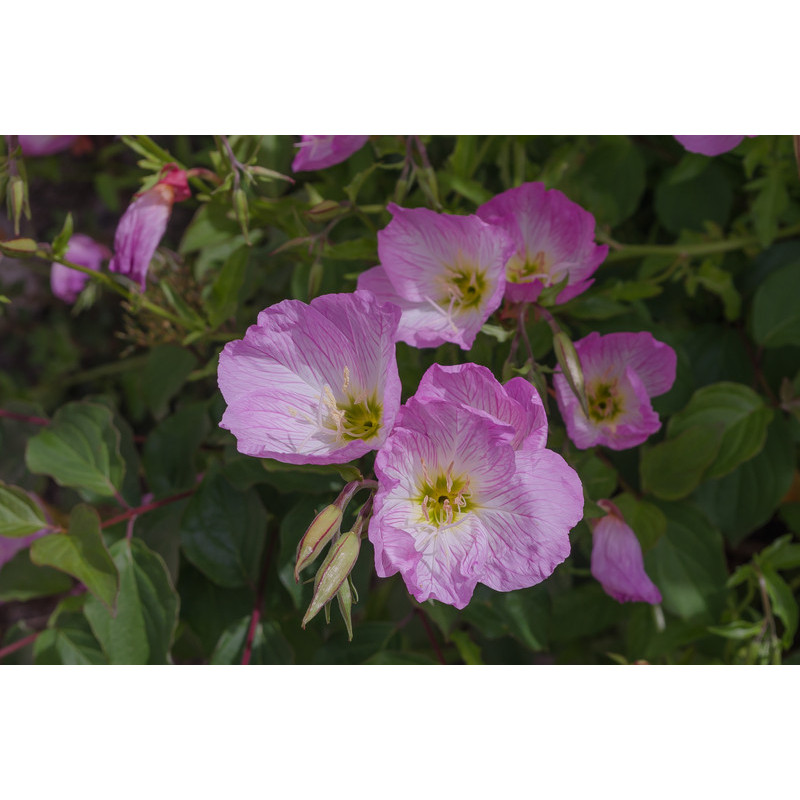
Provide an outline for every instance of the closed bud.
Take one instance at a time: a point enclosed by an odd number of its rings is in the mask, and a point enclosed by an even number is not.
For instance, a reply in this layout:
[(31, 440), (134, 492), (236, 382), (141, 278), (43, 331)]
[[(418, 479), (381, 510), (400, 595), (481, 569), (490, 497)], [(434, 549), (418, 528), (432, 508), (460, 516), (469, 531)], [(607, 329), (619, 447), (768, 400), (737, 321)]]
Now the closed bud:
[(324, 271), (324, 269), (321, 261), (318, 260), (313, 263), (309, 272), (308, 285), (308, 294), (309, 302), (316, 297), (320, 289)]
[(338, 202), (331, 200), (323, 200), (312, 207), (312, 208), (305, 212), (305, 216), (316, 222), (323, 222), (332, 219), (345, 213), (347, 209), (341, 206)]
[(29, 238), (23, 238), (4, 241), (0, 242), (0, 251), (5, 255), (16, 258), (30, 257), (36, 254), (39, 247), (38, 243), (34, 240)]
[(246, 193), (243, 189), (239, 188), (233, 192), (233, 199), (235, 214), (247, 242), (249, 245), (249, 235), (248, 231), (249, 219), (249, 208)]
[(342, 509), (334, 505), (329, 505), (320, 511), (310, 525), (299, 544), (295, 569), (294, 573), (295, 581), (299, 580), (299, 572), (313, 562), (322, 550), (339, 530), (343, 515)]
[(30, 211), (27, 198), (27, 188), (24, 180), (16, 175), (9, 177), (7, 188), (7, 195), (14, 223), (14, 229), (15, 235), (19, 235), (21, 218), (24, 212), (27, 219), (30, 219)]
[(353, 600), (353, 593), (351, 589), (349, 577), (342, 585), (337, 595), (337, 599), (341, 615), (345, 623), (348, 634), (348, 640), (352, 642), (353, 634), (351, 612)]
[(348, 531), (333, 545), (330, 553), (317, 574), (313, 599), (302, 621), (303, 628), (320, 610), (336, 596), (352, 570), (356, 562), (360, 548), (360, 536), (353, 531)]
[(586, 397), (583, 371), (575, 347), (569, 338), (562, 330), (553, 336), (553, 344), (557, 360), (572, 391), (579, 401), (584, 414), (588, 417), (589, 411)]

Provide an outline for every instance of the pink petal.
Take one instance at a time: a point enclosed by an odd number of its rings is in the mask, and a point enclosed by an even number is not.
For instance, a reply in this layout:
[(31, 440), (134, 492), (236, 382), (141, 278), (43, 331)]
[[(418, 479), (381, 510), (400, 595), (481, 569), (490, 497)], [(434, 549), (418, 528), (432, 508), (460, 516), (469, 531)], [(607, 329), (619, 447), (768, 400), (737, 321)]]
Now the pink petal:
[(591, 574), (600, 582), (605, 592), (620, 602), (644, 602), (656, 604), (661, 602), (661, 594), (645, 572), (640, 544), (633, 530), (619, 517), (614, 514), (610, 514), (599, 520), (594, 529), (591, 562)]
[[(65, 259), (94, 270), (99, 270), (103, 260), (110, 257), (110, 251), (104, 246), (99, 244), (89, 237), (82, 234), (74, 234), (70, 239)], [(54, 262), (51, 268), (51, 289), (56, 296), (65, 301), (71, 303), (75, 301), (90, 277), (86, 274)]]
[(697, 153), (709, 156), (715, 156), (730, 151), (739, 145), (745, 137), (743, 136), (675, 136), (676, 140), (683, 145), (686, 150), (693, 153)]
[(342, 162), (364, 146), (370, 136), (352, 135), (303, 135), (300, 143), (296, 145), (299, 149), (292, 164), (292, 170), (296, 172), (322, 169)]
[(40, 136), (18, 135), (18, 141), (24, 156), (32, 157), (43, 156), (54, 154), (70, 148), (79, 137), (78, 135), (49, 136)]

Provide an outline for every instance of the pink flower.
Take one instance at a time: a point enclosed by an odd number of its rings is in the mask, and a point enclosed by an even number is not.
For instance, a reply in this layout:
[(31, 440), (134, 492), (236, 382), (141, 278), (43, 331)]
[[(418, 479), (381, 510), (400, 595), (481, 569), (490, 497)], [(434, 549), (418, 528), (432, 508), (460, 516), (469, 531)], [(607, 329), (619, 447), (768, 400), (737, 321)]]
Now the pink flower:
[(671, 347), (654, 339), (650, 333), (614, 333), (602, 336), (595, 332), (574, 343), (583, 373), (589, 412), (588, 418), (560, 371), (553, 376), (557, 400), (569, 437), (577, 447), (584, 449), (597, 445), (603, 445), (616, 450), (631, 448), (643, 442), (661, 426), (659, 418), (652, 408), (650, 398), (665, 393), (674, 383), (676, 371), (676, 354)]
[(362, 148), (370, 136), (342, 135), (305, 135), (301, 137), (301, 142), (295, 145), (299, 150), (292, 163), (292, 170), (296, 172), (322, 169), (340, 163)]
[(625, 522), (622, 513), (613, 503), (607, 500), (602, 500), (597, 503), (609, 513), (594, 525), (591, 561), (591, 572), (607, 594), (620, 602), (645, 602), (658, 605), (662, 599), (660, 592), (647, 575), (644, 569), (641, 547), (635, 533)]
[(730, 151), (739, 145), (745, 137), (743, 136), (675, 136), (674, 138), (689, 152), (702, 154), (708, 156), (715, 156)]
[(590, 277), (608, 254), (608, 245), (599, 246), (594, 243), (595, 221), (594, 216), (557, 190), (546, 190), (544, 184), (536, 182), (524, 184), (501, 193), (477, 209), (477, 213), (483, 220), (503, 227), (514, 241), (515, 251), (506, 264), (506, 297), (513, 302), (534, 302), (539, 296), (543, 288), (560, 283), (566, 276), (568, 285), (558, 294), (557, 303), (564, 303), (586, 290), (594, 282)]
[(348, 462), (382, 446), (391, 430), (400, 405), (401, 388), (395, 356), (395, 333), (400, 312), (395, 307), (380, 304), (369, 292), (358, 291), (353, 294), (335, 294), (318, 297), (308, 305), (296, 300), (285, 300), (259, 313), (257, 324), (248, 329), (243, 340), (228, 342), (219, 358), (218, 383), (228, 407), (219, 425), (235, 434), (239, 453), (296, 464), (327, 464)]
[(19, 145), (21, 146), (23, 155), (29, 157), (44, 156), (54, 154), (70, 148), (79, 137), (78, 135), (49, 136), (30, 136), (20, 135), (18, 138)]
[[(67, 260), (96, 271), (100, 269), (101, 262), (105, 259), (110, 258), (111, 254), (108, 248), (96, 242), (88, 236), (81, 234), (74, 234), (70, 239), (65, 256)], [(54, 262), (51, 269), (51, 289), (55, 295), (66, 302), (74, 303), (89, 278), (86, 274)]]
[[(530, 383), (519, 376), (514, 378), (504, 385), (500, 384), (488, 368), (471, 363), (453, 366), (432, 365), (423, 376), (414, 397), (417, 402), (440, 400), (462, 405), (496, 422), (510, 426), (514, 432), (510, 443), (514, 451), (524, 447), (537, 451), (545, 447), (547, 439), (547, 419), (541, 399)], [(402, 418), (397, 423), (403, 425)]]
[(458, 216), (438, 213), (424, 208), (406, 209), (391, 204), (387, 207), (394, 217), (387, 227), (378, 233), (378, 249), (381, 265), (359, 275), (358, 287), (372, 291), (381, 301), (394, 303), (403, 311), (396, 338), (417, 347), (435, 347), (446, 342), (454, 342), (464, 349), (469, 349), (482, 326), (501, 302), (505, 285), (504, 265), (513, 247), (505, 232), (473, 216)]
[(560, 456), (542, 447), (512, 447), (518, 432), (492, 415), (455, 402), (411, 399), (403, 410), (400, 422), (376, 457), (375, 468), (379, 481), (368, 535), (375, 549), (376, 573), (383, 578), (400, 571), (410, 593), (420, 602), (431, 598), (462, 608), (468, 603), (478, 582), (502, 592), (531, 586), (547, 578), (570, 552), (568, 531), (582, 518), (583, 496), (579, 478)]
[(166, 229), (174, 202), (180, 202), (190, 197), (186, 172), (171, 164), (165, 166), (157, 184), (136, 197), (121, 218), (116, 231), (114, 244), (115, 252), (108, 269), (139, 281), (142, 291), (145, 289), (147, 272), (156, 249)]

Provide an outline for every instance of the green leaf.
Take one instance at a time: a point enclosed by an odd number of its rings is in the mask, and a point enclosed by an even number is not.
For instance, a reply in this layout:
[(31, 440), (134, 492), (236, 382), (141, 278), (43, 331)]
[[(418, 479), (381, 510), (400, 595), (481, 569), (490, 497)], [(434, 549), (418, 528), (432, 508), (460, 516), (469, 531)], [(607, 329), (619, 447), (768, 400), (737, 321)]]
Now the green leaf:
[(59, 665), (95, 664), (107, 664), (108, 662), (84, 615), (80, 610), (83, 604), (83, 598), (70, 597), (61, 602), (51, 616), (47, 627), (38, 637), (34, 646), (34, 662), (38, 664)]
[(148, 406), (156, 419), (162, 418), (167, 412), (169, 402), (179, 391), (192, 371), (197, 365), (197, 359), (189, 350), (173, 344), (162, 344), (152, 349), (148, 355), (144, 370), (143, 381), (143, 393)]
[(143, 448), (142, 459), (146, 478), (156, 498), (162, 497), (192, 488), (195, 484), (198, 467), (196, 463), (196, 452), (207, 435), (210, 427), (206, 402), (197, 402), (184, 405), (176, 413), (159, 423), (148, 437)]
[(249, 255), (252, 248), (246, 245), (233, 251), (221, 268), (212, 286), (206, 302), (207, 311), (212, 328), (216, 328), (236, 313), (239, 293), (245, 277)]
[(500, 593), (493, 605), (507, 625), (510, 633), (532, 651), (538, 652), (547, 648), (547, 627), (550, 615), (550, 605), (546, 591), (541, 585), (525, 589)]
[(177, 625), (179, 599), (162, 559), (151, 551), (140, 540), (122, 539), (111, 548), (111, 554), (121, 577), (115, 615), (102, 603), (94, 597), (88, 598), (84, 612), (93, 632), (111, 664), (166, 664)]
[(644, 555), (646, 571), (661, 591), (664, 608), (685, 620), (699, 618), (708, 623), (716, 621), (724, 608), (727, 576), (722, 538), (698, 509), (692, 505), (685, 503), (657, 503), (667, 520), (666, 532), (652, 549)]
[(92, 507), (82, 504), (72, 508), (68, 532), (48, 535), (36, 540), (31, 546), (31, 561), (40, 566), (49, 566), (67, 573), (83, 583), (92, 594), (112, 609), (119, 585), (119, 575), (102, 538), (99, 515)]
[(667, 435), (670, 440), (693, 426), (708, 427), (722, 426), (723, 436), (716, 457), (706, 473), (706, 478), (718, 478), (730, 473), (740, 464), (754, 457), (763, 448), (769, 423), (774, 415), (772, 409), (766, 407), (763, 398), (747, 386), (729, 382), (723, 382), (700, 388), (692, 397), (686, 407), (671, 418), (667, 428)]
[(324, 256), (328, 258), (340, 260), (354, 260), (377, 261), (377, 254), (376, 245), (374, 237), (367, 237), (365, 238), (345, 241), (331, 245), (326, 245), (323, 252)]
[(60, 594), (69, 591), (74, 585), (72, 580), (66, 575), (60, 571), (45, 567), (38, 567), (31, 562), (29, 550), (25, 549), (18, 553), (9, 561), (0, 568), (0, 602), (11, 601), (18, 601), (23, 602), (36, 598)]
[[(293, 664), (294, 658), (291, 647), (284, 637), (277, 623), (270, 621), (260, 621), (256, 626), (253, 637), (250, 664)], [(212, 655), (210, 663), (216, 665), (241, 663), (252, 616), (249, 615), (232, 624), (222, 634)]]
[(748, 639), (758, 635), (763, 629), (763, 622), (749, 622), (742, 620), (734, 620), (724, 625), (718, 626), (708, 626), (708, 631), (714, 634), (725, 638), (737, 640)]
[(800, 612), (797, 601), (789, 585), (771, 567), (763, 566), (762, 573), (772, 607), (773, 613), (783, 622), (785, 629), (782, 638), (782, 642), (785, 649), (789, 649), (797, 631)]
[(754, 338), (763, 347), (779, 347), (785, 345), (800, 345), (800, 305), (797, 301), (797, 288), (800, 283), (800, 262), (795, 262), (769, 275), (757, 290), (753, 301), (752, 322)]
[(800, 544), (792, 543), (793, 534), (788, 534), (779, 538), (758, 554), (755, 559), (759, 565), (768, 566), (776, 570), (785, 570), (794, 569), (800, 566)]
[(6, 485), (0, 480), (0, 536), (11, 537), (23, 537), (39, 531), (49, 526), (40, 507), (28, 494), (18, 487)]
[(618, 479), (617, 472), (613, 465), (601, 460), (594, 453), (590, 452), (580, 457), (573, 465), (581, 480), (586, 496), (594, 501), (607, 498), (612, 495), (617, 485)]
[(687, 496), (696, 488), (709, 465), (714, 461), (722, 440), (723, 430), (721, 425), (711, 427), (695, 426), (687, 428), (675, 437), (643, 450), (641, 454), (640, 471), (642, 487), (644, 491), (666, 500), (676, 500)]
[(261, 567), (261, 556), (265, 541), (267, 516), (255, 490), (238, 493), (216, 469), (211, 468), (188, 504), (181, 525), (181, 542), (184, 554), (193, 564), (219, 586), (235, 587), (255, 584)]
[(778, 508), (779, 503), (790, 487), (795, 467), (795, 456), (789, 423), (777, 415), (769, 425), (765, 445), (760, 453), (723, 478), (705, 482), (694, 492), (693, 499), (730, 541), (736, 543), (768, 521)]
[(450, 639), (456, 647), (462, 660), (469, 665), (483, 665), (480, 647), (472, 640), (468, 632), (464, 631), (453, 631), (450, 635)]
[(770, 166), (757, 195), (751, 206), (751, 213), (753, 218), (756, 234), (762, 247), (767, 248), (775, 238), (778, 229), (779, 217), (788, 206), (789, 200), (784, 173), (779, 165), (775, 164)]
[(26, 452), (26, 464), (31, 472), (52, 476), (61, 486), (88, 490), (102, 496), (113, 496), (122, 485), (125, 469), (125, 465), (120, 453), (120, 435), (114, 426), (112, 414), (107, 407), (97, 404), (73, 402), (62, 407), (55, 415), (50, 426), (46, 427), (30, 440)]
[(68, 213), (65, 219), (64, 225), (59, 233), (53, 241), (52, 248), (53, 255), (56, 259), (64, 257), (67, 251), (70, 239), (73, 232), (73, 223), (72, 214)]
[(651, 549), (666, 532), (667, 520), (663, 513), (656, 505), (643, 500), (639, 500), (630, 494), (626, 493), (614, 498), (614, 502), (623, 514), (626, 523), (635, 533), (641, 545), (643, 552)]
[(706, 222), (711, 221), (722, 227), (728, 222), (733, 202), (733, 193), (730, 181), (724, 168), (707, 158), (706, 168), (700, 173), (680, 182), (676, 182), (669, 176), (655, 188), (655, 209), (659, 220), (667, 230), (677, 235), (683, 230), (703, 231)]

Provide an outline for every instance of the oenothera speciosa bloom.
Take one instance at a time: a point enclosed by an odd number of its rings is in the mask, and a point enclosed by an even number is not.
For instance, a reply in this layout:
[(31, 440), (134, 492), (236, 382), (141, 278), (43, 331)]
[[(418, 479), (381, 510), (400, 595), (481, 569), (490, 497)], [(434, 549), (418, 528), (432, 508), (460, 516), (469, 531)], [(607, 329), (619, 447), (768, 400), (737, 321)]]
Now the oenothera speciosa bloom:
[(448, 368), (434, 366), (424, 377), (418, 393), (403, 407), (396, 427), (376, 457), (375, 470), (380, 482), (368, 535), (375, 548), (376, 571), (381, 578), (400, 572), (411, 594), (420, 602), (432, 598), (462, 608), (468, 604), (478, 581), (501, 592), (531, 586), (547, 578), (570, 553), (569, 531), (582, 517), (583, 497), (580, 479), (559, 455), (544, 448), (547, 429), (541, 402), (532, 387), (520, 378), (502, 387), (487, 369), (471, 364)]
[(345, 463), (381, 446), (391, 430), (400, 405), (401, 388), (395, 356), (395, 334), (400, 313), (396, 307), (379, 303), (370, 292), (360, 292), (320, 296), (308, 304), (288, 299), (262, 311), (243, 339), (227, 343), (220, 357), (217, 381), (228, 406), (219, 425), (235, 434), (239, 452), (295, 464)]

